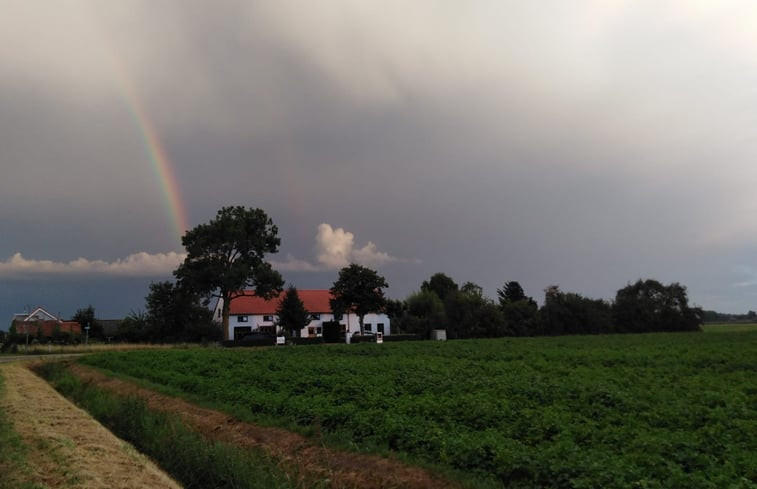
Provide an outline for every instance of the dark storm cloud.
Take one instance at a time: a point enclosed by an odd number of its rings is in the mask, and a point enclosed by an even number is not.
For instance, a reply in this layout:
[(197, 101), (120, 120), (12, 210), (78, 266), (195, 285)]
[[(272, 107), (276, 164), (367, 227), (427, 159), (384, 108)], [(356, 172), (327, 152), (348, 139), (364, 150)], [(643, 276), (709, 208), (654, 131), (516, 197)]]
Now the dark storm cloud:
[(379, 266), (391, 283), (390, 296), (403, 297), (436, 271), (481, 284), (490, 296), (507, 280), (520, 280), (532, 296), (551, 283), (595, 297), (611, 297), (616, 289), (642, 276), (683, 282), (701, 305), (740, 310), (754, 301), (753, 254), (757, 233), (751, 225), (757, 202), (752, 196), (757, 179), (754, 106), (757, 71), (752, 24), (757, 14), (751, 5), (731, 1), (713, 6), (658, 2), (587, 2), (579, 9), (559, 1), (546, 5), (503, 2), (322, 2), (317, 9), (299, 2), (131, 2), (127, 4), (75, 1), (60, 5), (12, 1), (0, 26), (0, 142), (3, 169), (0, 262), (20, 251), (25, 259), (67, 263), (80, 257), (111, 263), (144, 250), (150, 255), (180, 251), (124, 87), (132, 86), (173, 161), (192, 225), (208, 221), (222, 205), (241, 204), (264, 208), (276, 221), (282, 236), (281, 262), (310, 264), (315, 272), (285, 271), (288, 280), (327, 287), (334, 278), (319, 268), (316, 232), (322, 222), (354, 234), (354, 250), (373, 242), (376, 251), (401, 260)]

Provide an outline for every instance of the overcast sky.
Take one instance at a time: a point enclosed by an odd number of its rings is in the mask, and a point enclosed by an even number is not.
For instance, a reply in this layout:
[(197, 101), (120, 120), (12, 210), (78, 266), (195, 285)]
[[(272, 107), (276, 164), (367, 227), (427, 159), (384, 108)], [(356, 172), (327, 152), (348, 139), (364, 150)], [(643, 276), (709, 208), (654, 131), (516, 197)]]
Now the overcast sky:
[[(91, 303), (104, 319), (143, 309), (149, 282), (169, 279), (182, 257), (176, 214), (184, 209), (190, 227), (210, 220), (223, 205), (262, 207), (280, 228), (281, 252), (272, 258), (287, 280), (300, 288), (330, 288), (340, 267), (354, 260), (377, 269), (390, 282), (389, 297), (404, 298), (436, 271), (481, 285), (491, 298), (505, 281), (516, 280), (541, 303), (547, 285), (597, 298), (613, 298), (616, 290), (641, 277), (683, 283), (692, 301), (708, 309), (743, 313), (757, 306), (757, 6), (751, 1), (396, 1), (198, 1), (0, 0), (0, 318), (39, 304), (67, 317)], [(171, 177), (159, 174), (145, 131), (152, 130), (174, 174), (177, 193), (167, 192)]]

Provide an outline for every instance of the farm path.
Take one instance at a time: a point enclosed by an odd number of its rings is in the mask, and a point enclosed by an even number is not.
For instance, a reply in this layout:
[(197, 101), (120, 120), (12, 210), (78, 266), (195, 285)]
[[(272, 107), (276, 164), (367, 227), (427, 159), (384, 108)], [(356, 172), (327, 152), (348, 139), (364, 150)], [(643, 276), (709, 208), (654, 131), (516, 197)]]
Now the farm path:
[(19, 363), (0, 364), (0, 374), (5, 380), (5, 394), (0, 401), (0, 409), (3, 409), (28, 448), (27, 462), (31, 472), (22, 476), (37, 487), (45, 487), (85, 489), (178, 489), (182, 487), (130, 445), (112, 434), (84, 411), (75, 406), (59, 394), (48, 384)]
[(439, 477), (421, 468), (409, 466), (397, 460), (377, 456), (332, 450), (315, 444), (301, 435), (282, 429), (258, 426), (240, 421), (226, 414), (194, 405), (186, 401), (158, 393), (138, 386), (134, 383), (107, 376), (96, 370), (77, 364), (73, 364), (68, 367), (80, 379), (120, 395), (135, 396), (145, 400), (150, 408), (179, 415), (190, 425), (204, 434), (208, 438), (245, 447), (261, 449), (279, 461), (282, 468), (300, 480), (299, 487), (307, 487), (311, 481), (330, 480), (329, 487), (337, 488), (384, 489), (394, 488), (418, 489), (456, 488), (460, 486)]

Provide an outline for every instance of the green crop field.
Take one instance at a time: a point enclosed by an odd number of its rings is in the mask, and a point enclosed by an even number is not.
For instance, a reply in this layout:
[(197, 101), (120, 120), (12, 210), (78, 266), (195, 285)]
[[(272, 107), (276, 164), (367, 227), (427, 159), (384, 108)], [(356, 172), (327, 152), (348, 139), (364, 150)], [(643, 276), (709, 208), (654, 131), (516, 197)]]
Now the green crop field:
[(321, 434), (327, 442), (350, 446), (357, 450), (400, 453), (403, 458), (462, 474), (474, 487), (643, 488), (757, 488), (757, 331), (738, 332), (565, 337), (269, 348), (254, 350), (179, 350), (106, 353), (85, 357), (79, 361), (151, 383), (155, 387), (210, 404), (249, 420)]
[(702, 328), (704, 332), (712, 333), (735, 332), (748, 332), (757, 331), (757, 323), (726, 322), (726, 323), (705, 323)]

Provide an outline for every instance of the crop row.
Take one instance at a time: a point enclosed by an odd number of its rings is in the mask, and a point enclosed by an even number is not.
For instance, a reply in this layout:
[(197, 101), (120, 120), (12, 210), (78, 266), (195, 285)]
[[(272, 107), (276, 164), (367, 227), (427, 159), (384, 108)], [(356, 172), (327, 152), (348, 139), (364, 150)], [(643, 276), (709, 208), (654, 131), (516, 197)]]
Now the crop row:
[(415, 459), (450, 467), (498, 487), (757, 487), (757, 333), (671, 334), (461, 341), (441, 343), (368, 344), (325, 347), (300, 347), (249, 351), (205, 350), (150, 351), (94, 355), (80, 361), (149, 382), (197, 400), (211, 403), (251, 421), (314, 430), (363, 450), (402, 452)]

